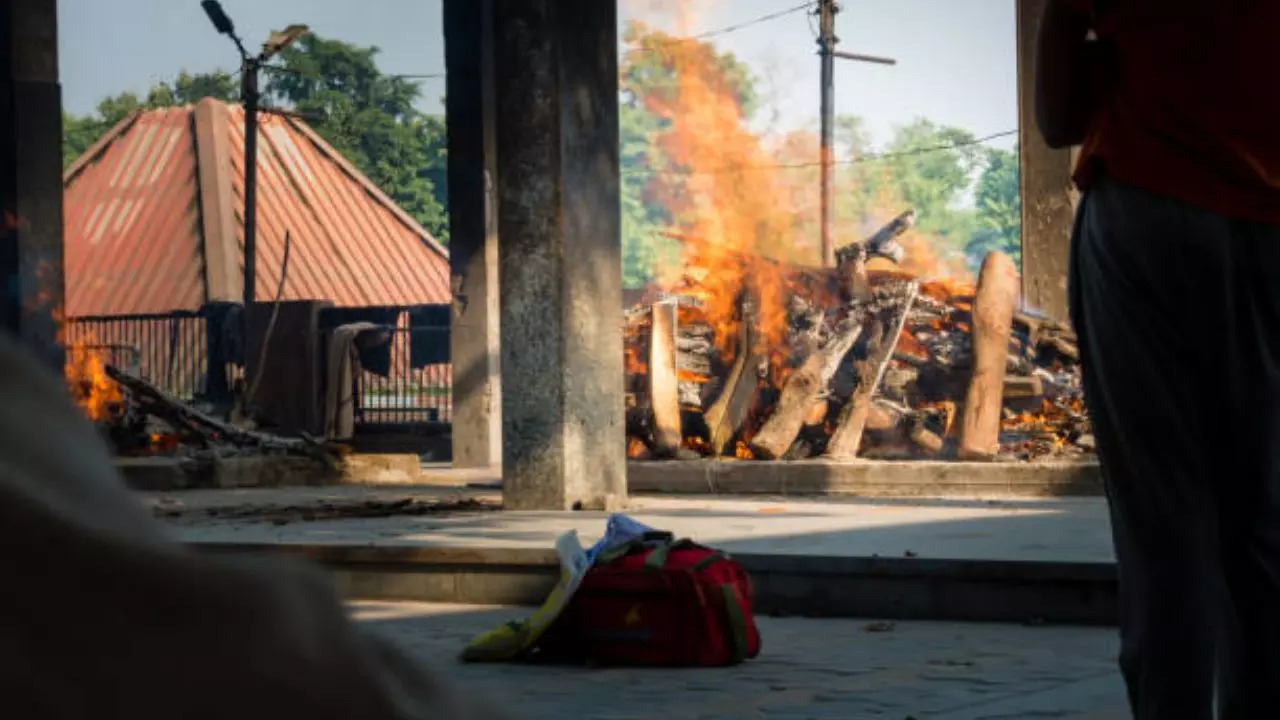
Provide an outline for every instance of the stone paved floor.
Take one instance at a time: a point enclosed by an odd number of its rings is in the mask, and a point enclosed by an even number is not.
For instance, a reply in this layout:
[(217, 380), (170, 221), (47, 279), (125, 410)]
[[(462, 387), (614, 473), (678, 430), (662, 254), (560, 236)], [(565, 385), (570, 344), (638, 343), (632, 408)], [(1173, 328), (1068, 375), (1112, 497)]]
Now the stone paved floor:
[[(1059, 562), (1112, 562), (1113, 556), (1105, 501), (1101, 498), (1071, 498), (1038, 500), (989, 498), (961, 499), (858, 500), (845, 498), (633, 496), (627, 512), (643, 522), (738, 553), (902, 557)], [(338, 543), (472, 547), (513, 547), (552, 548), (557, 535), (574, 528), (584, 543), (594, 542), (605, 529), (604, 513), (496, 512), (277, 523), (260, 520), (234, 520), (207, 514), (212, 507), (302, 506), (324, 502), (385, 501), (408, 498), (430, 501), (469, 496), (498, 501), (496, 493), (452, 491), (425, 487), (334, 487), (244, 490), (214, 490), (140, 494), (145, 503), (182, 510), (180, 517), (166, 518), (185, 541), (264, 543)]]
[(1115, 632), (1109, 629), (939, 623), (902, 623), (880, 628), (865, 620), (760, 619), (765, 648), (760, 658), (737, 668), (666, 670), (608, 669), (457, 664), (453, 659), (469, 638), (506, 620), (524, 616), (528, 610), (416, 604), (361, 603), (354, 606), (355, 615), (372, 631), (389, 637), (415, 657), (440, 669), (468, 690), (495, 701), (528, 720), (588, 720), (805, 718), (851, 720), (864, 718), (974, 720), (1053, 718), (1126, 719), (1123, 691), (1113, 660), (1116, 650)]

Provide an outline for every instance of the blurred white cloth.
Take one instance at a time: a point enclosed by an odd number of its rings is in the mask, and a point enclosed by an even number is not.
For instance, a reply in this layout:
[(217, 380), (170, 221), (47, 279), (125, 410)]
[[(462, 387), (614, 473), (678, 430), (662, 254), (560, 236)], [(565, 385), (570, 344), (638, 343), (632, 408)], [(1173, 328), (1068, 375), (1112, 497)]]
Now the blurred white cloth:
[(497, 718), (497, 714), (470, 709), (466, 699), (350, 622), (322, 571), (292, 562), (203, 556), (176, 544), (123, 485), (101, 440), (69, 400), (61, 379), (36, 364), (7, 337), (0, 337), (0, 594), (0, 718), (246, 719), (323, 718)]

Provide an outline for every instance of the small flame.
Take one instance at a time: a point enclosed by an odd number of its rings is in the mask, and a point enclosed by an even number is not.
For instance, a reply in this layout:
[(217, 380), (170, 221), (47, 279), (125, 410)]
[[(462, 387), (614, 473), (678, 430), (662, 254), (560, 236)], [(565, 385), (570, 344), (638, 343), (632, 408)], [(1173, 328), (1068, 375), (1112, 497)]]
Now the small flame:
[(641, 459), (646, 458), (650, 455), (648, 449), (643, 441), (635, 437), (629, 437), (627, 445), (627, 457), (633, 459)]
[(101, 349), (82, 344), (68, 348), (64, 371), (73, 399), (91, 421), (99, 422), (119, 416), (124, 406), (124, 398), (120, 385), (110, 378), (106, 371), (107, 362)]
[(149, 450), (153, 452), (160, 453), (170, 452), (177, 449), (181, 443), (181, 439), (178, 435), (171, 433), (152, 433), (149, 437)]

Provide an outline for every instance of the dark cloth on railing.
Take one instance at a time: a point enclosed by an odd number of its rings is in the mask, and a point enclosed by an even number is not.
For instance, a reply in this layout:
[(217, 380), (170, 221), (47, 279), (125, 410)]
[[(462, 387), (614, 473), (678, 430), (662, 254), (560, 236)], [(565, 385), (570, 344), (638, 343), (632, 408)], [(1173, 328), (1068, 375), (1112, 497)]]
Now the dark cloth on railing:
[[(396, 327), (399, 316), (402, 311), (400, 308), (329, 308), (322, 313), (325, 329), (331, 329), (345, 325), (365, 323), (392, 328)], [(392, 343), (386, 342), (358, 346), (360, 364), (362, 370), (383, 377), (390, 377), (392, 364), (391, 358)]]
[(441, 365), (450, 363), (450, 305), (429, 305), (413, 307), (409, 311), (410, 345), (410, 366), (415, 370), (431, 365)]

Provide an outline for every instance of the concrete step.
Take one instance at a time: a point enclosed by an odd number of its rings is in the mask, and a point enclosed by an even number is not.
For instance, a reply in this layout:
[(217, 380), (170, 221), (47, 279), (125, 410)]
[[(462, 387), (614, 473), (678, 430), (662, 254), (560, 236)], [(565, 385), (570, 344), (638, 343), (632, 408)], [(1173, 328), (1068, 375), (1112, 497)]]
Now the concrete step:
[[(820, 459), (788, 462), (719, 460), (671, 461), (635, 461), (628, 463), (628, 487), (630, 494), (731, 495), (797, 495), (875, 497), (962, 497), (997, 496), (1030, 498), (1103, 496), (1099, 467), (1094, 462), (987, 463), (920, 461), (832, 461)], [(443, 464), (424, 464), (413, 454), (358, 454), (345, 457), (342, 467), (334, 471), (302, 458), (267, 456), (232, 457), (209, 463), (166, 457), (121, 458), (116, 466), (130, 488), (146, 491), (171, 491), (199, 488), (298, 487), (325, 485), (362, 485), (372, 487), (411, 487), (417, 485), (458, 487), (473, 486), (500, 487), (500, 471), (484, 469), (455, 469)]]
[(819, 459), (796, 461), (679, 461), (631, 462), (628, 466), (628, 486), (631, 493), (696, 494), (848, 495), (863, 497), (968, 497), (998, 495), (1009, 497), (1083, 497), (1104, 495), (1099, 466), (1093, 461), (1066, 462), (1000, 463), (920, 461), (837, 461)]
[[(818, 617), (870, 617), (898, 619), (1106, 625), (1114, 622), (1116, 610), (1116, 575), (1113, 563), (889, 558), (747, 553), (733, 555), (750, 573), (756, 587), (756, 609), (760, 615)], [(340, 593), (347, 599), (437, 602), (481, 605), (539, 605), (558, 579), (558, 565), (553, 551), (528, 548), (382, 546), (363, 544), (197, 542), (192, 546), (211, 553), (284, 555), (317, 561), (330, 570)]]

